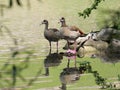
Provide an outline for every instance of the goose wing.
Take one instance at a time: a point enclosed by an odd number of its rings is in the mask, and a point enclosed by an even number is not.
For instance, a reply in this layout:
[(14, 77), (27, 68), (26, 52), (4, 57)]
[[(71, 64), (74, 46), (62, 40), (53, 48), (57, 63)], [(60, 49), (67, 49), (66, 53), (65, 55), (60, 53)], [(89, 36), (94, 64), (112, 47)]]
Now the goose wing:
[(75, 26), (71, 26), (69, 27), (71, 31), (75, 31), (78, 32), (82, 35), (85, 33), (81, 31), (83, 30), (81, 30), (77, 27)]

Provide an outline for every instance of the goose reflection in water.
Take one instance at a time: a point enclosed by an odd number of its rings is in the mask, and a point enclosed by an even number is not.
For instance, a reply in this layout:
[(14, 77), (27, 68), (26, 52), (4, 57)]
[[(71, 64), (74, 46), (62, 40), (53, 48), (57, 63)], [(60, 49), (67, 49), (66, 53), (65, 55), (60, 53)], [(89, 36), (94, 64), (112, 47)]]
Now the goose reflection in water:
[(70, 68), (64, 68), (62, 72), (60, 74), (60, 79), (62, 86), (60, 87), (62, 90), (66, 90), (67, 89), (66, 85), (71, 83), (75, 83), (75, 81), (79, 80), (80, 76), (80, 72), (78, 68), (72, 67), (68, 67)]
[(58, 66), (60, 65), (61, 61), (63, 58), (63, 53), (49, 53), (44, 60), (45, 71), (45, 75), (48, 76), (49, 74), (49, 67), (53, 67)]

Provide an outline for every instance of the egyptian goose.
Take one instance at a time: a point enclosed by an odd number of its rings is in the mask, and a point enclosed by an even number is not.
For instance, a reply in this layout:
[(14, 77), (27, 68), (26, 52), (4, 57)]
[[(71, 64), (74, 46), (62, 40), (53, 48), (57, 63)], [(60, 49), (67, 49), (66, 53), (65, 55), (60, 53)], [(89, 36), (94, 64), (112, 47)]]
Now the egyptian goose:
[(67, 40), (69, 43), (69, 41), (72, 42), (70, 41), (74, 42), (79, 36), (85, 35), (84, 34), (78, 27), (74, 26), (70, 26), (66, 25), (66, 22), (64, 17), (63, 16), (60, 20), (61, 24), (61, 29), (60, 30), (62, 38)]
[[(76, 39), (79, 37), (85, 34), (77, 27), (76, 26), (68, 26), (68, 25), (66, 25), (66, 21), (65, 21), (65, 18), (63, 17), (60, 19), (60, 23), (61, 23), (61, 28), (60, 28), (61, 37), (62, 37), (62, 39), (64, 39), (67, 40), (67, 43), (68, 43), (68, 48), (69, 48), (69, 45), (70, 43), (74, 43), (75, 46), (74, 46), (74, 49), (73, 50), (70, 50), (74, 52), (75, 55), (75, 58), (74, 59), (75, 59), (75, 67), (76, 67), (76, 47), (77, 47)], [(71, 60), (68, 58), (68, 63)], [(69, 64), (68, 64), (69, 67)], [(69, 50), (69, 49), (68, 49)], [(75, 51), (75, 52), (74, 51)]]
[(45, 24), (44, 35), (44, 37), (49, 41), (50, 49), (50, 53), (51, 51), (51, 42), (57, 42), (56, 46), (57, 44), (57, 52), (58, 50), (58, 42), (60, 39), (61, 38), (59, 30), (55, 28), (48, 28), (49, 24), (47, 20), (43, 20), (41, 24)]

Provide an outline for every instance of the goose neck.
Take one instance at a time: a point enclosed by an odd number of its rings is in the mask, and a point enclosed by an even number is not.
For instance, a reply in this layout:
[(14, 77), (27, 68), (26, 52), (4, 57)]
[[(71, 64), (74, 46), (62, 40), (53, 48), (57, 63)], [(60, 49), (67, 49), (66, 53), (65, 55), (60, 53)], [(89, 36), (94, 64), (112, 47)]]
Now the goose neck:
[(48, 30), (48, 23), (45, 24), (45, 29)]
[(67, 26), (65, 22), (62, 22), (61, 27), (66, 27)]

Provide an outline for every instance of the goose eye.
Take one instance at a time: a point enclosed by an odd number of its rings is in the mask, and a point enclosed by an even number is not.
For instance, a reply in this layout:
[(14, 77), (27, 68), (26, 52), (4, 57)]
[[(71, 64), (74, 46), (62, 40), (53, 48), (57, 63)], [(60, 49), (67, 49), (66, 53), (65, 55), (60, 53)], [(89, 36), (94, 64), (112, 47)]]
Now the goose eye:
[(45, 22), (46, 22), (46, 20), (42, 21)]
[(65, 19), (63, 16), (61, 19)]

